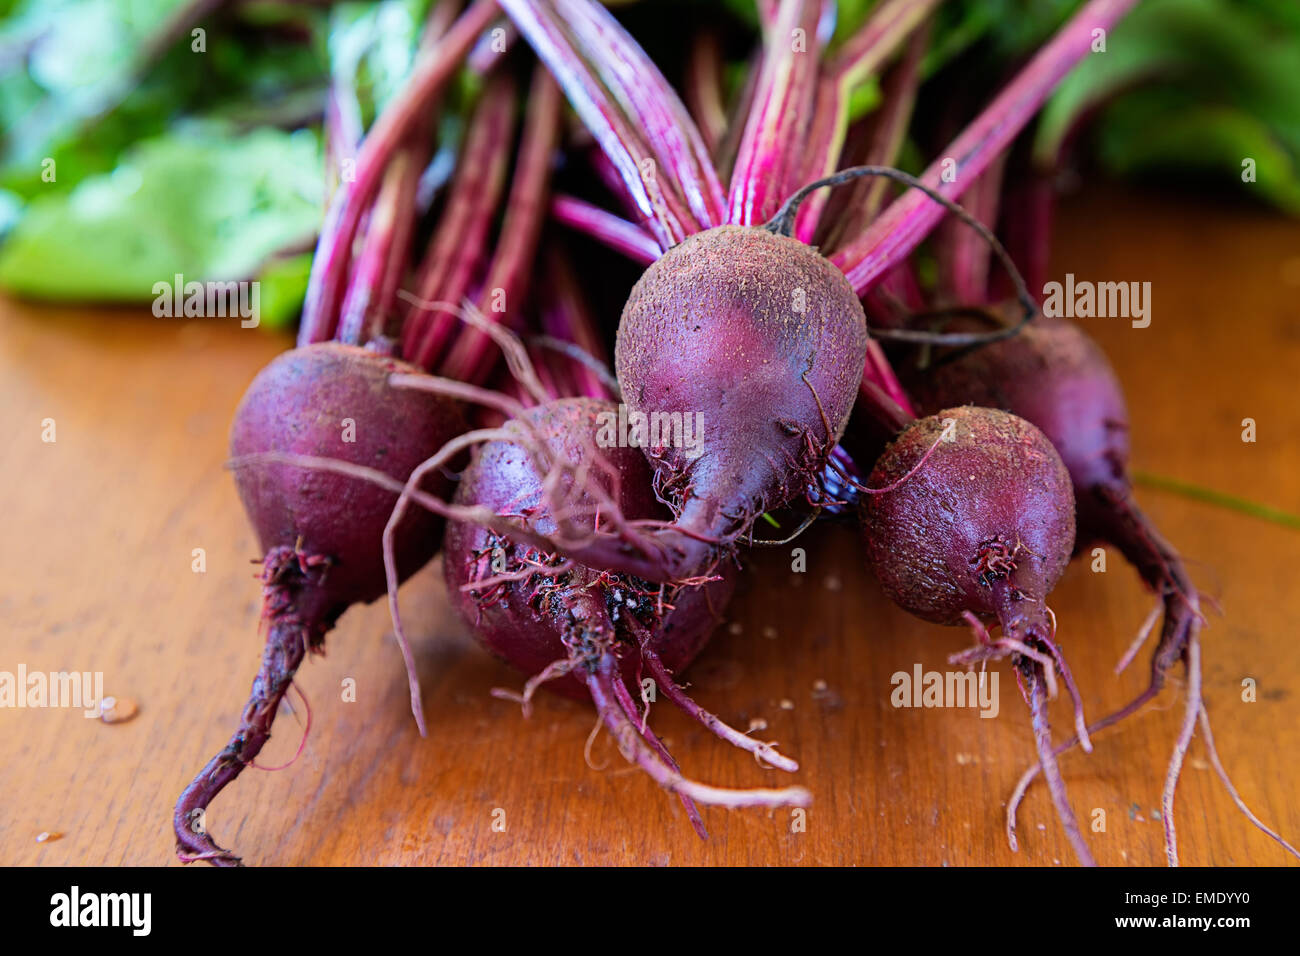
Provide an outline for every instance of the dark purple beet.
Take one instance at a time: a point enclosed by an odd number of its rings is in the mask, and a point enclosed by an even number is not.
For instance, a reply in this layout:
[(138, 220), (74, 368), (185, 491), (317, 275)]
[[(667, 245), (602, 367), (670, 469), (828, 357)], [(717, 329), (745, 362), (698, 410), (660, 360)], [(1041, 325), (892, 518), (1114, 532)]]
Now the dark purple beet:
[[(560, 559), (531, 545), (515, 544), (480, 526), (453, 521), (446, 531), (443, 568), (452, 602), (486, 648), (530, 677), (568, 654), (565, 645), (575, 628), (608, 628), (626, 677), (634, 677), (640, 665), (639, 644), (622, 620), (629, 615), (655, 635), (655, 648), (669, 669), (677, 671), (687, 666), (706, 642), (733, 591), (735, 574), (724, 565), (722, 579), (702, 588), (682, 588), (672, 595), (676, 610), (660, 615), (657, 611), (659, 585), (611, 572), (601, 573), (580, 564), (561, 575), (496, 586), (489, 592), (465, 591), (463, 586), (493, 576), (494, 549), (505, 548), (498, 566), (513, 574), (530, 562), (559, 563)], [(457, 488), (455, 503), (486, 505), (501, 513), (517, 514), (541, 507), (541, 488), (532, 457), (519, 446), (499, 441), (485, 444)], [(562, 399), (530, 410), (529, 417), (547, 438), (550, 452), (580, 462), (588, 452), (576, 435), (595, 436), (595, 414), (616, 408), (606, 401), (586, 399)], [(640, 449), (612, 447), (599, 450), (621, 478), (618, 494), (602, 472), (597, 479), (630, 520), (671, 517), (653, 495), (650, 467)], [(569, 696), (589, 698), (586, 682), (568, 675), (547, 685)], [(544, 515), (536, 516), (533, 525), (542, 534), (554, 533), (555, 524)]]
[[(867, 485), (879, 489), (900, 481), (933, 448), (929, 461), (891, 492), (863, 495), (864, 520), (869, 560), (885, 591), (896, 603), (921, 618), (943, 624), (962, 625), (964, 611), (1002, 620), (1009, 635), (1021, 639), (1051, 635), (1043, 603), (1069, 561), (1075, 533), (1073, 497), (1069, 478), (1054, 448), (1038, 429), (1016, 416), (984, 408), (958, 406), (924, 418), (902, 433), (877, 461)], [(954, 441), (939, 441), (947, 419), (954, 421)]]
[[(1134, 501), (1128, 469), (1129, 445), (1128, 415), (1120, 383), (1102, 350), (1080, 327), (1063, 319), (1038, 316), (1016, 335), (927, 369), (900, 362), (900, 375), (917, 407), (925, 413), (965, 401), (1005, 409), (1036, 424), (1057, 448), (1074, 484), (1078, 529), (1077, 553), (1100, 541), (1117, 547), (1164, 604), (1161, 635), (1151, 660), (1151, 678), (1147, 688), (1126, 705), (1086, 728), (1092, 734), (1136, 712), (1159, 694), (1172, 667), (1181, 659), (1188, 669), (1186, 714), (1171, 760), (1161, 801), (1168, 862), (1178, 862), (1173, 799), (1183, 760), (1198, 718), (1219, 771), (1200, 690), (1198, 634), (1202, 618), (1198, 593), (1177, 551), (1168, 543)], [(1225, 774), (1219, 774), (1234, 800), (1249, 820), (1295, 855), (1300, 854), (1250, 812)], [(1027, 775), (1009, 807), (1008, 833), (1014, 847), (1015, 809), (1032, 775)], [(987, 327), (965, 318), (948, 327), (948, 331), (985, 331)], [(1078, 735), (1056, 748), (1058, 754), (1080, 742)]]
[(623, 311), (616, 347), (617, 372), (629, 410), (645, 413), (703, 414), (703, 453), (693, 458), (680, 448), (647, 449), (667, 498), (679, 511), (678, 526), (718, 541), (714, 548), (683, 536), (676, 576), (686, 576), (709, 568), (758, 515), (800, 496), (817, 477), (847, 423), (862, 375), (867, 341), (863, 307), (842, 273), (811, 246), (761, 228), (723, 225), (690, 236), (651, 265), (636, 284)]
[[(390, 387), (389, 375), (421, 373), (416, 366), (354, 346), (326, 342), (282, 354), (257, 376), (240, 403), (231, 430), (231, 458), (265, 451), (335, 459), (374, 467), (403, 482), (414, 468), (466, 428), (459, 406), (451, 399), (417, 389)], [(298, 616), (328, 627), (350, 604), (370, 602), (386, 594), (381, 537), (397, 498), (390, 490), (334, 472), (269, 462), (236, 470), (239, 494), (265, 554), (283, 546), (330, 559), (329, 570), (318, 586), (306, 581), (296, 600)], [(443, 519), (425, 510), (411, 508), (397, 530), (394, 544), (399, 574), (404, 579), (436, 555), (441, 538)], [(435, 495), (450, 493), (451, 484), (435, 475), (422, 487)], [(356, 423), (349, 431), (345, 440), (345, 419)]]
[[(1059, 669), (1076, 700), (1076, 724), (1082, 728), (1082, 709), (1057, 643), (1046, 600), (1069, 561), (1075, 536), (1075, 510), (1070, 476), (1053, 446), (1036, 426), (1007, 412), (971, 405), (943, 409), (908, 426), (884, 451), (871, 474), (861, 502), (869, 561), (887, 595), (902, 607), (924, 619), (948, 625), (971, 624), (982, 644), (975, 651), (952, 658), (966, 663), (1011, 655), (1032, 713), (1036, 743), (1061, 821), (1082, 863), (1093, 863), (1071, 808), (1053, 756), (1044, 686), (1054, 683), (1054, 669)], [(989, 638), (979, 620), (1000, 622), (1003, 634), (997, 642)]]
[[(400, 481), (466, 428), (458, 403), (425, 391), (388, 385), (390, 374), (421, 372), (412, 365), (354, 346), (323, 342), (281, 354), (259, 373), (242, 400), (231, 428), (231, 449), (240, 496), (264, 550), (264, 624), (268, 630), (262, 664), (234, 735), (182, 794), (173, 813), (178, 855), (185, 861), (202, 859), (221, 865), (239, 864), (238, 858), (218, 846), (200, 822), (210, 801), (252, 761), (267, 741), (278, 706), (306, 652), (321, 650), (325, 634), (350, 604), (373, 601), (387, 592), (381, 538), (398, 496), (374, 483), (335, 472), (243, 458), (269, 452), (332, 459), (379, 470)], [(435, 556), (442, 538), (442, 520), (422, 510), (410, 509), (395, 533), (395, 555), (400, 577), (407, 577)], [(449, 494), (450, 482), (434, 474), (421, 486), (432, 494)]]
[[(681, 796), (696, 827), (702, 831), (694, 801), (734, 806), (803, 803), (809, 798), (804, 790), (723, 790), (686, 779), (652, 732), (641, 729), (639, 677), (650, 677), (665, 696), (723, 737), (787, 770), (797, 766), (762, 743), (732, 731), (685, 696), (670, 675), (687, 666), (706, 641), (734, 587), (734, 571), (728, 563), (717, 567), (717, 579), (699, 586), (662, 586), (622, 573), (594, 570), (472, 524), (452, 521), (445, 536), (444, 570), (452, 603), (486, 649), (533, 678), (550, 668), (548, 685), (566, 695), (591, 698), (625, 754), (662, 785)], [(649, 465), (638, 448), (597, 447), (598, 415), (618, 407), (600, 399), (571, 398), (529, 409), (525, 414), (549, 455), (592, 466), (590, 473), (629, 520), (666, 519), (669, 514), (654, 496)], [(498, 440), (483, 446), (457, 489), (456, 505), (489, 507), (499, 514), (528, 515), (535, 530), (545, 535), (555, 531), (533, 455), (518, 445)], [(606, 469), (594, 468), (592, 453), (602, 456)]]

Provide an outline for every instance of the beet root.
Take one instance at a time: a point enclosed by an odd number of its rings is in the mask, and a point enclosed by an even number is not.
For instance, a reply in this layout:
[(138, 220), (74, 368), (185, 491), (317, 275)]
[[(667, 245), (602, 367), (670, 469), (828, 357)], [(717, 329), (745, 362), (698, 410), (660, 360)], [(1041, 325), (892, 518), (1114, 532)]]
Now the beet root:
[[(971, 624), (980, 644), (951, 660), (968, 665), (1010, 655), (1033, 718), (1036, 741), (1062, 822), (1082, 863), (1092, 862), (1070, 806), (1053, 756), (1045, 708), (1045, 689), (1055, 688), (1054, 670), (1060, 672), (1076, 701), (1076, 726), (1084, 728), (1078, 695), (1056, 640), (1056, 627), (1046, 599), (1068, 563), (1075, 538), (1075, 508), (1069, 475), (1055, 449), (1039, 429), (1019, 417), (993, 409), (967, 406), (945, 409), (913, 423), (889, 445), (875, 465), (860, 503), (869, 561), (887, 596), (918, 617), (945, 625)], [(1001, 624), (1002, 637), (994, 641), (983, 627), (991, 619)]]
[[(1074, 485), (1078, 531), (1076, 555), (1099, 542), (1117, 547), (1156, 595), (1164, 614), (1160, 637), (1151, 658), (1149, 686), (1131, 701), (1088, 727), (1082, 739), (1137, 712), (1161, 692), (1171, 669), (1181, 660), (1187, 669), (1186, 714), (1166, 775), (1161, 807), (1169, 864), (1178, 863), (1174, 796), (1181, 766), (1198, 718), (1206, 729), (1202, 735), (1208, 750), (1214, 748), (1200, 691), (1199, 651), (1195, 646), (1203, 622), (1199, 594), (1176, 549), (1165, 540), (1134, 500), (1129, 473), (1129, 419), (1120, 383), (1103, 351), (1079, 326), (1064, 319), (1040, 316), (1014, 336), (923, 369), (900, 362), (900, 375), (918, 407), (928, 413), (963, 401), (1007, 410), (1037, 425), (1058, 450)], [(1225, 773), (1218, 774), (1246, 818), (1294, 854), (1300, 854), (1248, 810)], [(1029, 769), (1008, 805), (1008, 838), (1015, 848), (1015, 814), (1022, 795), (1038, 769)], [(1133, 657), (1155, 622), (1152, 616), (1116, 670), (1122, 670)], [(982, 328), (971, 318), (949, 327), (956, 332)], [(1058, 755), (1081, 741), (1080, 734), (1055, 749)], [(1222, 771), (1217, 753), (1210, 752), (1215, 771)]]
[[(267, 632), (263, 661), (233, 737), (183, 792), (173, 813), (178, 855), (184, 861), (206, 860), (216, 865), (237, 865), (240, 859), (217, 845), (206, 829), (206, 809), (212, 799), (252, 762), (269, 738), (276, 711), (306, 653), (322, 651), (325, 635), (349, 605), (373, 601), (387, 592), (381, 537), (398, 497), (392, 491), (353, 477), (256, 458), (267, 453), (331, 458), (381, 471), (400, 482), (464, 428), (463, 416), (456, 402), (424, 391), (390, 387), (390, 374), (419, 372), (411, 365), (358, 347), (323, 342), (277, 356), (253, 381), (237, 410), (231, 430), (231, 452), (241, 499), (265, 553), (263, 619)], [(435, 556), (442, 538), (442, 518), (424, 511), (411, 511), (397, 529), (394, 546), (400, 576), (409, 576)], [(424, 486), (431, 494), (448, 493), (451, 483), (441, 475), (431, 475)]]
[(762, 512), (785, 504), (815, 484), (846, 425), (863, 372), (867, 341), (864, 310), (844, 275), (812, 247), (762, 228), (722, 225), (690, 236), (649, 267), (634, 287), (622, 314), (616, 345), (617, 372), (629, 410), (647, 416), (680, 416), (703, 425), (696, 447), (664, 442), (644, 449), (654, 467), (657, 489), (674, 509), (680, 549), (674, 574), (682, 578), (710, 569)]
[[(523, 698), (525, 706), (540, 683), (566, 695), (590, 698), (625, 756), (682, 799), (697, 830), (703, 832), (695, 801), (731, 806), (803, 804), (809, 797), (800, 787), (777, 790), (731, 790), (707, 786), (685, 777), (650, 729), (628, 689), (649, 708), (641, 688), (651, 686), (719, 736), (786, 770), (798, 767), (764, 743), (740, 734), (694, 703), (671, 676), (689, 664), (708, 639), (734, 586), (734, 568), (720, 564), (710, 579), (694, 586), (658, 585), (632, 575), (593, 568), (471, 522), (452, 521), (447, 528), (443, 567), (454, 606), (478, 639), (492, 653), (530, 676)], [(553, 458), (563, 457), (586, 467), (589, 482), (577, 490), (580, 497), (597, 484), (629, 521), (664, 518), (665, 511), (654, 495), (649, 464), (637, 448), (594, 446), (598, 416), (617, 407), (600, 399), (562, 399), (526, 411), (530, 432)], [(457, 489), (456, 504), (527, 517), (538, 534), (550, 534), (555, 526), (535, 452), (503, 440), (484, 444)], [(580, 500), (574, 504), (580, 510), (591, 503)]]

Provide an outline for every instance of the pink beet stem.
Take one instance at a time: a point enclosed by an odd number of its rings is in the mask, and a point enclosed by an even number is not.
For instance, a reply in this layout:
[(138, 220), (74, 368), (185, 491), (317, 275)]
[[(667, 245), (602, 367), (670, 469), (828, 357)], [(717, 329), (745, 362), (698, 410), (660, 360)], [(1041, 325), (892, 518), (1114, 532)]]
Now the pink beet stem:
[(602, 5), (588, 0), (557, 0), (558, 11), (569, 23), (574, 34), (600, 78), (645, 135), (660, 164), (670, 172), (672, 191), (684, 197), (697, 228), (706, 228), (724, 222), (726, 200), (703, 139), (681, 100), (650, 58)]
[(616, 168), (640, 215), (665, 249), (698, 229), (698, 223), (683, 222), (665, 208), (675, 201), (662, 186), (670, 181), (657, 175), (658, 161), (635, 121), (601, 81), (584, 57), (593, 54), (608, 55), (609, 51), (580, 49), (551, 4), (543, 0), (500, 0), (501, 5), (563, 88), (570, 103)]
[[(350, 273), (335, 338), (353, 344), (364, 344), (390, 331), (396, 310), (395, 295), (410, 263), (410, 244), (418, 213), (416, 199), (421, 177), (432, 155), (431, 130), (436, 124), (436, 114), (432, 111), (417, 120), (402, 147), (398, 149), (386, 173), (365, 227), (365, 244), (360, 258)], [(455, 3), (439, 3), (430, 11), (420, 42), (420, 52), (430, 51), (452, 26), (458, 7)]]
[(640, 226), (619, 217), (583, 200), (571, 196), (559, 195), (552, 199), (550, 214), (557, 221), (590, 236), (610, 248), (643, 265), (649, 265), (658, 259), (663, 251), (652, 235)]
[(410, 142), (396, 153), (387, 169), (365, 233), (364, 247), (351, 272), (335, 336), (336, 340), (355, 345), (367, 341), (391, 309), (396, 286), (389, 286), (392, 278), (408, 259), (408, 244), (416, 213), (415, 196), (420, 174), (428, 160), (429, 150), (419, 133), (428, 131), (417, 128)]
[[(466, 295), (482, 257), (506, 179), (515, 108), (515, 86), (506, 74), (492, 75), (471, 118), (453, 181), (447, 191), (448, 199), (417, 275), (416, 296), (422, 300), (459, 302)], [(403, 353), (407, 359), (428, 370), (441, 362), (447, 344), (462, 330), (455, 313), (415, 305), (409, 311), (403, 325)]]
[(797, 182), (802, 169), (796, 158), (804, 141), (805, 126), (812, 116), (819, 60), (821, 53), (817, 32), (823, 9), (817, 0), (781, 0), (776, 21), (765, 31), (764, 54), (752, 102), (733, 169), (728, 200), (728, 223), (754, 225), (768, 221)]
[(419, 55), (412, 74), (403, 92), (384, 109), (363, 141), (357, 157), (354, 181), (343, 186), (331, 201), (313, 262), (298, 340), (300, 346), (328, 339), (337, 319), (338, 306), (351, 257), (352, 247), (362, 216), (379, 187), (380, 180), (391, 156), (447, 84), (479, 34), (499, 15), (494, 0), (476, 0), (437, 44)]
[(916, 412), (877, 339), (869, 338), (862, 382), (877, 386), (909, 417), (916, 418)]
[[(880, 69), (908, 38), (932, 13), (940, 0), (886, 0), (873, 10), (868, 19), (825, 66), (818, 81), (813, 114), (806, 149), (806, 160), (791, 187), (797, 188), (804, 183), (831, 175), (839, 163), (848, 125), (848, 105), (852, 91)], [(801, 207), (794, 235), (802, 241), (811, 242), (828, 196), (821, 194), (812, 197)]]
[(326, 196), (333, 197), (340, 184), (344, 161), (355, 156), (363, 134), (361, 118), (354, 90), (337, 81), (331, 84), (327, 93), (324, 124), (326, 171)]
[[(922, 181), (950, 198), (957, 198), (1026, 125), (1070, 69), (1091, 51), (1094, 29), (1110, 30), (1136, 0), (1089, 0), (976, 119), (944, 150), (922, 177)], [(943, 217), (943, 209), (915, 190), (897, 199), (863, 234), (833, 256), (833, 261), (844, 271), (858, 294), (864, 294), (882, 274), (907, 257)], [(943, 181), (948, 158), (955, 162), (955, 178), (950, 182)]]
[[(506, 315), (512, 315), (515, 325), (521, 322), (522, 305), (547, 205), (547, 191), (555, 150), (559, 140), (560, 90), (544, 67), (540, 65), (535, 70), (528, 100), (528, 110), (512, 184), (500, 233), (488, 270), (479, 304), (480, 311), (494, 321), (504, 321)], [(441, 366), (444, 375), (473, 383), (485, 382), (497, 360), (493, 340), (478, 329), (470, 328), (460, 336)]]

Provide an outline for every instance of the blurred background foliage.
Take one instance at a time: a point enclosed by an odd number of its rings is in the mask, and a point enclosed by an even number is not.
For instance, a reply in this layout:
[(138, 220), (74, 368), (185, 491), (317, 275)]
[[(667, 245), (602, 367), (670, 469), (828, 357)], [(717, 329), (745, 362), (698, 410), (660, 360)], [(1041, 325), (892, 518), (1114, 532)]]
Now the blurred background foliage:
[[(260, 278), (264, 321), (273, 326), (294, 321), (306, 283), (310, 251), (329, 191), (322, 123), (329, 97), (362, 130), (403, 86), (417, 54), (420, 31), (435, 0), (325, 3), (201, 0), (0, 0), (0, 289), (30, 298), (93, 302), (146, 302), (154, 283), (180, 273), (188, 279)], [(1198, 189), (1231, 190), (1300, 214), (1300, 4), (1293, 0), (1143, 0), (1106, 41), (1106, 53), (1087, 58), (1051, 100), (1035, 131), (1034, 157), (1045, 169), (1069, 162), (1092, 162), (1110, 175), (1191, 179)], [(956, 98), (976, 109), (1079, 4), (1079, 0), (947, 0), (936, 15), (913, 134), (918, 143), (933, 142), (944, 102)], [(690, 40), (680, 25), (691, 21), (724, 37), (730, 86), (742, 81), (759, 29), (752, 0), (638, 0), (611, 4), (671, 80), (679, 80)], [(875, 0), (840, 0), (826, 31), (839, 43), (870, 15)], [(439, 163), (454, 153), (460, 115), (475, 94), (468, 80), (444, 108)], [(877, 107), (880, 92), (870, 80), (852, 100), (858, 116)], [(1244, 158), (1255, 160), (1256, 182), (1243, 187), (1240, 173)], [(915, 146), (904, 155), (919, 164), (925, 151)]]

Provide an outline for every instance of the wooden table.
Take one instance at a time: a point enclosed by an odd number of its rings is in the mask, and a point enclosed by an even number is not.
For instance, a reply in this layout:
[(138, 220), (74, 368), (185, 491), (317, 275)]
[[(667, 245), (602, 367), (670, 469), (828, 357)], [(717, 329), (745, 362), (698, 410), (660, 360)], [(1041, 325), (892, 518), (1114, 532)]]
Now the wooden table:
[[(583, 756), (594, 718), (589, 706), (544, 696), (527, 722), (515, 704), (489, 696), (493, 686), (519, 687), (519, 677), (478, 649), (446, 611), (440, 567), (431, 565), (403, 588), (431, 733), (421, 740), (408, 710), (405, 676), (383, 605), (351, 610), (299, 677), (315, 721), (303, 755), (288, 771), (246, 773), (209, 810), (214, 835), (254, 864), (1067, 864), (1073, 860), (1043, 789), (1033, 789), (1023, 809), (1021, 852), (1009, 851), (1002, 830), (1004, 801), (1033, 751), (1026, 714), (1004, 665), (1000, 719), (982, 720), (972, 710), (892, 708), (891, 674), (941, 668), (970, 635), (918, 622), (887, 603), (863, 567), (854, 534), (825, 527), (807, 537), (808, 572), (792, 573), (787, 552), (756, 554), (728, 621), (689, 675), (699, 701), (742, 727), (761, 717), (816, 797), (803, 832), (792, 832), (790, 812), (704, 810), (711, 839), (696, 838), (677, 803), (624, 763), (606, 734)], [(228, 737), (259, 659), (257, 549), (223, 465), (228, 421), (247, 382), (288, 340), (227, 321), (162, 321), (141, 313), (45, 308), (0, 303), (0, 468), (6, 490), (0, 556), (0, 671), (103, 671), (106, 693), (138, 702), (137, 717), (109, 726), (71, 709), (0, 709), (0, 864), (165, 864), (173, 861), (170, 811), (179, 790)], [(1130, 397), (1136, 466), (1297, 511), (1300, 504), (1300, 227), (1261, 209), (1102, 190), (1075, 197), (1062, 208), (1054, 276), (1152, 282), (1153, 323), (1140, 331), (1119, 318), (1084, 321), (1113, 358)], [(1143, 490), (1140, 498), (1224, 610), (1204, 636), (1206, 695), (1223, 757), (1244, 797), (1266, 822), (1300, 838), (1300, 640), (1300, 533), (1168, 494)], [(1181, 709), (1178, 690), (1062, 765), (1079, 816), (1105, 809), (1108, 829), (1089, 837), (1099, 861), (1111, 865), (1162, 863), (1162, 829), (1153, 813)], [(1111, 670), (1151, 606), (1135, 575), (1113, 554), (1105, 574), (1073, 564), (1052, 599), (1089, 714), (1097, 717), (1141, 689), (1145, 663), (1116, 678)], [(1195, 742), (1176, 802), (1184, 863), (1232, 865), (1294, 862), (1237, 814)], [(731, 787), (785, 782), (659, 704), (652, 720), (689, 774)], [(261, 762), (271, 767), (294, 754), (302, 718), (282, 713)], [(1240, 440), (1245, 417), (1258, 422), (1258, 442)], [(1242, 679), (1258, 682), (1258, 700), (1242, 702)], [(356, 703), (341, 701), (343, 679), (356, 679)], [(193, 549), (205, 549), (206, 572), (192, 571)], [(41, 441), (45, 418), (55, 419), (56, 442)], [(1057, 702), (1056, 727), (1068, 726), (1068, 710)]]

